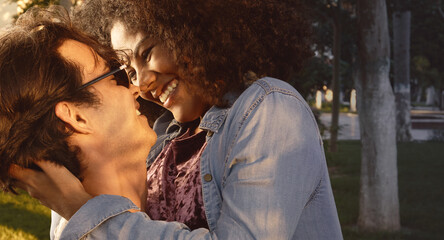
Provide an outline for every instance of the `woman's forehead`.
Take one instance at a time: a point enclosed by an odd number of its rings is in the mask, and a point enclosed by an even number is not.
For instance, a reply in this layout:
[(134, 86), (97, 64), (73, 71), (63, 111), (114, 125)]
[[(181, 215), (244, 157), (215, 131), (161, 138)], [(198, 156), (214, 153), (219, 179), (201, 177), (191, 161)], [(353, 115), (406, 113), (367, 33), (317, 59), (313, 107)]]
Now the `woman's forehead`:
[(110, 32), (111, 37), (111, 41), (112, 47), (116, 50), (129, 50), (132, 52), (127, 52), (127, 54), (131, 54), (135, 49), (140, 42), (144, 39), (146, 35), (141, 32), (135, 33), (128, 31), (127, 30), (122, 23), (118, 22), (117, 22), (115, 23), (114, 23), (112, 28)]

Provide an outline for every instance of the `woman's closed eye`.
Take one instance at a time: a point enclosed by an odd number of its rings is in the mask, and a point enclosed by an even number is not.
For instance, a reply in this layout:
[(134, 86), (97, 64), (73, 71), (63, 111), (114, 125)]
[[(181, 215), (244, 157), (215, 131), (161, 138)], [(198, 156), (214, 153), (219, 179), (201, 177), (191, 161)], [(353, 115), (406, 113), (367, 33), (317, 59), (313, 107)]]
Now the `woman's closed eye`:
[(150, 47), (149, 47), (143, 51), (141, 55), (142, 59), (143, 59), (147, 62), (149, 62), (151, 59), (152, 51), (155, 46), (154, 45)]

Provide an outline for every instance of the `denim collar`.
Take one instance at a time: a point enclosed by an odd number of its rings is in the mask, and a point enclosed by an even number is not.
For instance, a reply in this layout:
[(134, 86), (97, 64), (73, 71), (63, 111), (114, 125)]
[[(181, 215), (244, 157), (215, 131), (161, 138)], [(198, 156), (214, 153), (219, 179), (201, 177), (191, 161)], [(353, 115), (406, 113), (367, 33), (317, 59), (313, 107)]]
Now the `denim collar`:
[(224, 95), (223, 99), (228, 103), (228, 107), (224, 108), (220, 108), (216, 106), (212, 106), (205, 114), (200, 123), (199, 128), (210, 132), (214, 132), (217, 133), (220, 128), (223, 124), (226, 118), (231, 107), (237, 99), (238, 98), (240, 94), (239, 94), (231, 92)]

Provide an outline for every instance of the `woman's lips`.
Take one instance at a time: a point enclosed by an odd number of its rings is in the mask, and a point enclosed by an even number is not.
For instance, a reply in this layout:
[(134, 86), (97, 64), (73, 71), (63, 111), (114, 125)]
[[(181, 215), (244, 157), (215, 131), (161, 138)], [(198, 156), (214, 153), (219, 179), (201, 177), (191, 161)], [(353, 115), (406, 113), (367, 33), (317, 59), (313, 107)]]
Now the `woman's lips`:
[(168, 99), (171, 93), (173, 93), (176, 88), (178, 84), (178, 81), (175, 79), (169, 83), (166, 87), (162, 94), (159, 96), (159, 100), (163, 103)]
[(171, 101), (168, 101), (173, 94), (177, 88), (179, 84), (179, 82), (177, 79), (173, 79), (165, 85), (157, 87), (158, 88), (148, 91), (150, 90), (141, 91), (140, 96), (144, 99), (158, 104), (164, 107), (167, 107), (164, 105), (170, 105), (167, 103)]

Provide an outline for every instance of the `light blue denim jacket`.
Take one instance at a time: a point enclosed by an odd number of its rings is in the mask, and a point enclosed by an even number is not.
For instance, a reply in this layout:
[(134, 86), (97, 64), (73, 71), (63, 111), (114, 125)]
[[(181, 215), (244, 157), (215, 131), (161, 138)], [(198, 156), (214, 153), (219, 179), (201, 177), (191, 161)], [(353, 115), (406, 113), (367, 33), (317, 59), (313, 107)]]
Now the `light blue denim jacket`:
[(305, 240), (342, 239), (341, 231), (329, 178), (321, 139), (316, 122), (309, 107), (299, 93), (293, 87), (282, 81), (270, 78), (263, 78), (254, 83), (240, 95), (231, 107), (226, 109), (211, 108), (201, 120), (200, 127), (207, 131), (207, 145), (201, 156), (201, 171), (204, 205), (209, 228), (191, 231), (183, 224), (175, 222), (153, 221), (143, 212), (131, 213), (127, 210), (138, 208), (123, 196), (101, 195), (90, 200), (71, 218), (62, 234), (62, 239), (245, 239), (301, 239)]

